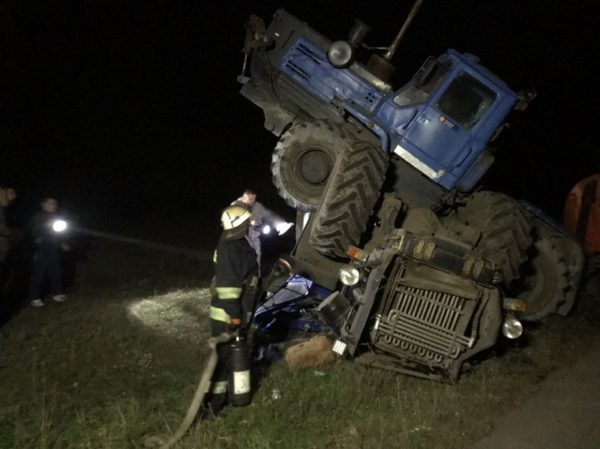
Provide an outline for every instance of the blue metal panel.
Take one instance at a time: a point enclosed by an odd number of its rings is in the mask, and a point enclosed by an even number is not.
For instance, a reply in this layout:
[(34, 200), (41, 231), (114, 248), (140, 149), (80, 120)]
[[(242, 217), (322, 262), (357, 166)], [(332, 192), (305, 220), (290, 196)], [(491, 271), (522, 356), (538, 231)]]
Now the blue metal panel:
[(389, 131), (398, 134), (403, 134), (408, 124), (417, 114), (422, 109), (423, 104), (412, 105), (405, 107), (400, 107), (395, 104), (393, 100), (396, 94), (387, 98), (381, 103), (376, 111), (376, 116), (379, 121), (386, 124)]
[(303, 330), (319, 331), (321, 324), (316, 322), (301, 312), (308, 306), (304, 302), (322, 300), (331, 294), (331, 291), (321, 286), (316, 284), (311, 280), (298, 275), (291, 275), (285, 284), (276, 293), (267, 295), (266, 301), (256, 309), (254, 316), (254, 323), (260, 331), (268, 333), (276, 330), (282, 325), (287, 328), (293, 328)]
[(304, 38), (300, 38), (289, 50), (282, 61), (281, 71), (286, 74), (314, 95), (327, 102), (331, 102), (336, 98), (345, 102), (355, 103), (371, 113), (382, 97), (381, 93), (372, 85), (349, 69), (337, 69), (329, 64), (325, 52)]
[(382, 151), (390, 152), (390, 140), (387, 127), (383, 122), (372, 116), (369, 116), (365, 110), (352, 103), (350, 104), (344, 102), (343, 108), (351, 115), (367, 126), (371, 131), (379, 137)]

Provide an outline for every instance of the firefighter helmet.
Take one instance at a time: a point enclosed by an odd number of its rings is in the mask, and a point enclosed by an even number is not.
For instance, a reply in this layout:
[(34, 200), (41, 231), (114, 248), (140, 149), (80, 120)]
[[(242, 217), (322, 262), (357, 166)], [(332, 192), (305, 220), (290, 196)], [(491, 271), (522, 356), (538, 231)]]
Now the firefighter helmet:
[(251, 216), (250, 212), (246, 209), (240, 206), (232, 205), (223, 210), (221, 217), (221, 221), (222, 225), (225, 230), (231, 230), (237, 228), (245, 223), (249, 220)]

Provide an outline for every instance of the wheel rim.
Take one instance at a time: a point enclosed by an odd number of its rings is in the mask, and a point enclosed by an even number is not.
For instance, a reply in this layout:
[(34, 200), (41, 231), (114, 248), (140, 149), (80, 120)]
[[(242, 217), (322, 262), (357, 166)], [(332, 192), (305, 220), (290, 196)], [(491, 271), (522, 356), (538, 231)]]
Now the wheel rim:
[(334, 156), (328, 151), (323, 148), (314, 146), (306, 147), (295, 153), (285, 165), (286, 170), (281, 174), (284, 178), (286, 187), (290, 195), (311, 207), (317, 207), (335, 163)]
[(320, 148), (307, 148), (297, 159), (297, 163), (295, 172), (296, 176), (301, 183), (306, 184), (311, 187), (318, 186), (323, 186), (328, 178), (333, 164), (333, 160), (331, 156)]

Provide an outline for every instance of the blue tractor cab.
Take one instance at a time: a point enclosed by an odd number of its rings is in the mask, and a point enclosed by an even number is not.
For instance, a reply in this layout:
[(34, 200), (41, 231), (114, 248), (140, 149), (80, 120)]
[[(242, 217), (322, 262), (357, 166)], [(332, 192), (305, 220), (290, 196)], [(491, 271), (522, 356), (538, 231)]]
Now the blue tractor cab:
[(303, 90), (323, 102), (354, 118), (378, 136), (382, 151), (393, 152), (428, 178), (446, 189), (470, 190), (487, 170), (493, 161), (493, 157), (486, 149), (486, 144), (519, 98), (505, 83), (479, 64), (475, 56), (451, 50), (437, 58), (429, 58), (417, 73), (406, 85), (395, 91), (386, 82), (373, 82), (373, 77), (367, 70), (356, 64), (344, 69), (337, 68), (328, 62), (327, 51), (309, 38), (301, 36), (289, 46), (281, 61), (280, 70)]
[(454, 50), (450, 50), (436, 60), (430, 59), (410, 82), (379, 107), (375, 114), (387, 126), (392, 151), (429, 178), (449, 190), (456, 188), (460, 191), (470, 190), (486, 171), (493, 161), (492, 155), (486, 150), (487, 143), (498, 128), (517, 100), (517, 95), (503, 82), (478, 64), (474, 56), (461, 54)]

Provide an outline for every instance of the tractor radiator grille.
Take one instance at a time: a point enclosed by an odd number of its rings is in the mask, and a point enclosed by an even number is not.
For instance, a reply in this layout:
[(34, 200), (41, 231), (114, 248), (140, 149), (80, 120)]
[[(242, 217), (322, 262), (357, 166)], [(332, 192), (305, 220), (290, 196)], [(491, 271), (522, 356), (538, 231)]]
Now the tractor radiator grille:
[(471, 338), (465, 335), (474, 311), (475, 301), (451, 294), (424, 289), (396, 283), (395, 288), (388, 296), (378, 322), (373, 331), (373, 341), (376, 347), (389, 353), (430, 366), (448, 368), (457, 357), (472, 344)]

